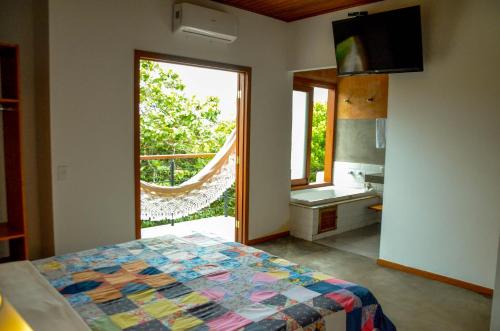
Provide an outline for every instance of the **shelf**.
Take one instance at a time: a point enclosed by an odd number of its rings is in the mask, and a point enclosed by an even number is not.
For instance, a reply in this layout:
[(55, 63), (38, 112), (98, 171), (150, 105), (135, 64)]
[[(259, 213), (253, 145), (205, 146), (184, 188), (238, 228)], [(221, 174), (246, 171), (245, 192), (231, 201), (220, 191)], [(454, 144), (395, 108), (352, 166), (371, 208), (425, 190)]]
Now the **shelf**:
[(0, 103), (19, 104), (19, 100), (17, 99), (4, 98), (0, 98)]
[(19, 101), (20, 100), (16, 99), (0, 98), (0, 111), (16, 112), (18, 107)]
[(381, 204), (376, 204), (378, 205), (374, 205), (367, 208), (377, 211), (382, 211), (383, 209), (383, 205)]
[(8, 223), (0, 223), (0, 241), (18, 238), (24, 237), (24, 234), (22, 230), (13, 229), (9, 228)]
[(4, 164), (5, 191), (7, 200), (8, 222), (4, 223), (0, 223), (0, 241), (8, 243), (9, 251), (9, 257), (5, 259), (0, 259), (0, 263), (6, 261), (25, 260), (28, 255), (27, 251), (28, 247), (26, 227), (26, 223), (24, 217), (22, 165), (21, 161), (22, 143), (21, 145), (20, 106), (21, 106), (19, 86), (20, 85), (19, 52), (17, 45), (8, 45), (0, 43), (0, 118), (2, 119), (3, 141), (8, 143), (4, 144), (3, 155), (3, 159), (9, 161)]

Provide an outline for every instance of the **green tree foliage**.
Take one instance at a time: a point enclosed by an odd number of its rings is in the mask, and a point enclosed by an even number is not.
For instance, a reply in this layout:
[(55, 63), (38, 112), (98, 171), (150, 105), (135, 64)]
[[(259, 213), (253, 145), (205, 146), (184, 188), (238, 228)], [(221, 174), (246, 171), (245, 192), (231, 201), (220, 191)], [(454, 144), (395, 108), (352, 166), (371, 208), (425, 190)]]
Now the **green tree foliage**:
[[(235, 123), (230, 121), (224, 121), (219, 118), (221, 114), (218, 97), (210, 97), (203, 99), (195, 96), (188, 97), (184, 91), (185, 87), (179, 75), (155, 61), (142, 60), (140, 64), (140, 155), (160, 155), (198, 153), (216, 153), (221, 148), (230, 132), (235, 128)], [(141, 164), (141, 180), (166, 186), (170, 185), (170, 166), (168, 160), (143, 160)], [(174, 185), (178, 185), (195, 175), (208, 163), (209, 159), (199, 159), (180, 159), (175, 161)], [(216, 201), (213, 207), (191, 216), (190, 219), (202, 218), (221, 214), (222, 201)], [(230, 213), (234, 214), (234, 200), (231, 204), (233, 208)], [(229, 194), (234, 197), (234, 188)], [(151, 225), (147, 221), (142, 225)]]
[(316, 182), (316, 175), (318, 171), (324, 171), (325, 151), (326, 136), (327, 114), (327, 105), (323, 103), (315, 102), (313, 110), (312, 127), (311, 146), (310, 175), (309, 182)]

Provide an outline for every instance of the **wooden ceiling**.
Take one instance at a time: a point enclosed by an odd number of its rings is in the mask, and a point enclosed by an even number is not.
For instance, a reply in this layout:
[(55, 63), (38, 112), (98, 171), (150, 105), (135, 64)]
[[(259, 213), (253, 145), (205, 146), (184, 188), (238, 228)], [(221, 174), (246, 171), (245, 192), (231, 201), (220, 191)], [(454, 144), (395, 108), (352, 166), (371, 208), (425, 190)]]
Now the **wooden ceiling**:
[(335, 11), (374, 2), (382, 0), (212, 0), (214, 1), (271, 17), (287, 22), (294, 21)]

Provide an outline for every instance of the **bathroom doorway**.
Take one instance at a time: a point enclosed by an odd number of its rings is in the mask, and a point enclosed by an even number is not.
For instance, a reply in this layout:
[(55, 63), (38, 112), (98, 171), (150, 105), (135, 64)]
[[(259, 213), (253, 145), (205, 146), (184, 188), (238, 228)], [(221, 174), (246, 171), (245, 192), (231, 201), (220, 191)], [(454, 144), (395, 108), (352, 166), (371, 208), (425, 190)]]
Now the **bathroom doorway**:
[[(387, 112), (388, 76), (384, 75), (341, 77), (336, 76), (336, 68), (294, 72), (294, 83), (292, 117), (292, 143), (291, 172), (292, 176), (291, 209), (292, 235), (341, 250), (375, 259), (379, 258), (380, 232), (383, 205), (383, 193), (385, 154), (385, 120)], [(333, 116), (326, 120), (327, 125), (322, 128), (327, 134), (319, 133), (316, 116), (322, 108), (333, 109)]]

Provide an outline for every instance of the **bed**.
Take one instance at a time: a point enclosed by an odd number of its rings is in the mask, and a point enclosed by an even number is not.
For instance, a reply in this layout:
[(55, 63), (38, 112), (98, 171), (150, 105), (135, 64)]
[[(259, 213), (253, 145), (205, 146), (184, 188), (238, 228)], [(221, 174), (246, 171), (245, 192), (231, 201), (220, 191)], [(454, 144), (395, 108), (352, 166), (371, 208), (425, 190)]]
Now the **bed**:
[(272, 330), (384, 330), (391, 331), (396, 329), (369, 290), (358, 285), (323, 274), (251, 247), (197, 234), (184, 237), (167, 236), (140, 240), (29, 262), (20, 262), (0, 266), (0, 288), (35, 330), (95, 330), (104, 331), (127, 330)]

